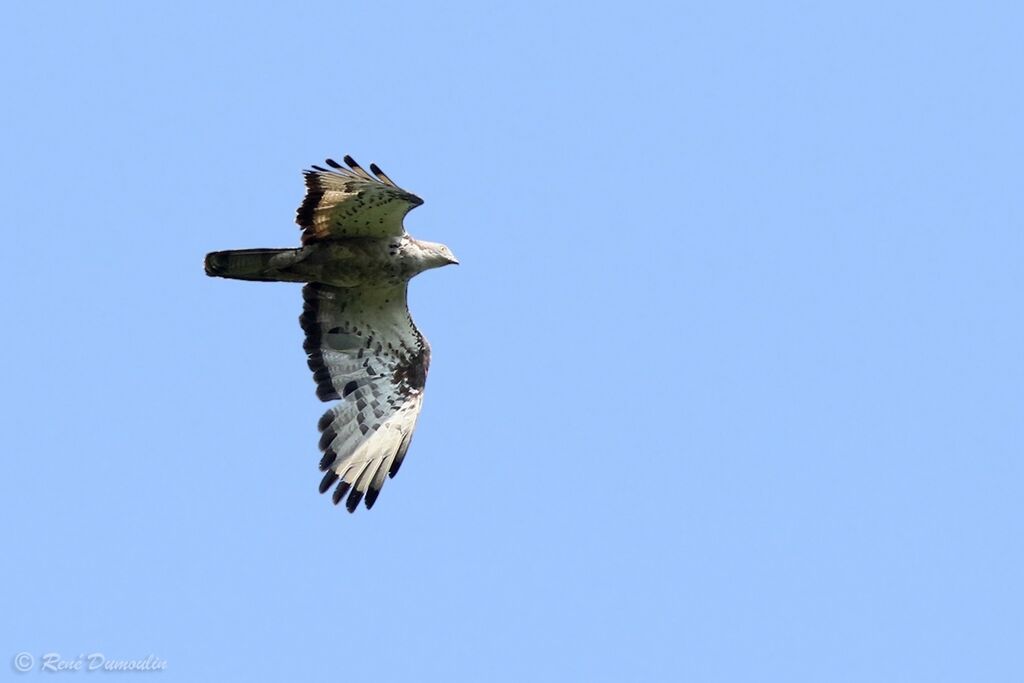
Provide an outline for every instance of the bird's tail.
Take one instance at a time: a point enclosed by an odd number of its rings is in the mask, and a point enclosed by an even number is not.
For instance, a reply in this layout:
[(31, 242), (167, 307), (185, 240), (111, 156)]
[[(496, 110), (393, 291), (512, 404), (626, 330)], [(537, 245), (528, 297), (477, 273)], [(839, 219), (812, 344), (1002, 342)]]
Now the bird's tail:
[(291, 269), (307, 255), (303, 249), (246, 249), (211, 252), (205, 256), (205, 271), (208, 276), (213, 276), (234, 279), (258, 281), (305, 281), (303, 275)]

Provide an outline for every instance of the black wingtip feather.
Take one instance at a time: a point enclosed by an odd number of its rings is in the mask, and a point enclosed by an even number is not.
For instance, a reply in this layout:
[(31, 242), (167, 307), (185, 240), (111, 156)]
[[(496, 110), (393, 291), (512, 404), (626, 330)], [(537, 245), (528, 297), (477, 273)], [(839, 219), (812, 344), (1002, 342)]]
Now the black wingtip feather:
[(332, 495), (332, 500), (333, 504), (337, 505), (348, 490), (350, 486), (350, 483), (345, 481), (341, 481), (336, 488)]
[(353, 489), (346, 500), (346, 507), (349, 512), (352, 513), (356, 510), (363, 497), (363, 493), (357, 489)]
[(388, 473), (388, 478), (394, 478), (398, 472), (400, 468), (402, 460), (401, 458), (396, 457), (392, 463)]
[(412, 434), (408, 433), (404, 438), (397, 451), (388, 473), (389, 478), (393, 478), (398, 472), (410, 445)]
[(319, 468), (321, 471), (325, 471), (333, 464), (337, 457), (337, 453), (332, 450), (326, 450), (319, 464)]
[(342, 169), (344, 168), (341, 164), (330, 158), (328, 158), (324, 161), (327, 165), (335, 169)]
[(339, 477), (339, 475), (334, 471), (329, 471), (324, 476), (319, 486), (319, 492), (323, 495)]
[(365, 501), (365, 505), (367, 509), (372, 509), (373, 506), (379, 494), (380, 489), (372, 487), (367, 491)]
[(324, 402), (341, 399), (336, 390), (329, 386), (325, 385), (321, 385), (317, 387), (316, 394), (319, 399)]
[(322, 451), (327, 451), (337, 434), (337, 432), (329, 426), (322, 434), (319, 441), (319, 449)]

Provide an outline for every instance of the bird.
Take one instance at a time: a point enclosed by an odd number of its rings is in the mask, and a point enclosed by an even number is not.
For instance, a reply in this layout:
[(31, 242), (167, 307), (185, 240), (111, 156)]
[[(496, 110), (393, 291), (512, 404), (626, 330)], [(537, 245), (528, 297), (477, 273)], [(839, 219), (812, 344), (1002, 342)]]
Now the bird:
[(303, 283), (303, 308), (299, 321), (305, 335), (304, 348), (320, 401), (333, 403), (318, 421), (321, 481), (318, 488), (322, 495), (333, 487), (331, 498), (336, 506), (345, 498), (345, 508), (353, 513), (363, 501), (367, 509), (372, 508), (386, 479), (396, 475), (407, 453), (421, 408), (430, 361), (430, 345), (414, 323), (406, 303), (409, 279), (427, 270), (460, 262), (446, 245), (412, 238), (404, 228), (404, 217), (424, 200), (398, 186), (374, 163), (368, 173), (349, 155), (341, 164), (328, 157), (326, 167), (315, 165), (303, 172), (306, 191), (294, 219), (301, 229), (300, 248), (247, 249), (208, 252), (204, 264), (207, 276), (251, 281)]

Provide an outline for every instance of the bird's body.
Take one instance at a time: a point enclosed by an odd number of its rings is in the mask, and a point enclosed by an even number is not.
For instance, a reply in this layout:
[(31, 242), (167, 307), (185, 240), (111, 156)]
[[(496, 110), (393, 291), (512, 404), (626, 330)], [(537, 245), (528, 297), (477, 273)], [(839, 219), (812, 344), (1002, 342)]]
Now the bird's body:
[(435, 256), (434, 244), (421, 242), (407, 235), (396, 237), (354, 237), (316, 242), (300, 248), (236, 250), (209, 253), (206, 259), (207, 274), (223, 277), (264, 281), (312, 282), (341, 287), (381, 286), (402, 284), (427, 269), (452, 262)]
[(406, 453), (420, 409), (430, 356), (429, 346), (412, 321), (406, 305), (407, 281), (424, 270), (458, 262), (446, 246), (414, 239), (405, 232), (401, 218), (423, 200), (399, 188), (373, 164), (373, 177), (346, 156), (347, 168), (328, 159), (333, 170), (318, 167), (306, 172), (307, 195), (296, 216), (303, 231), (303, 247), (222, 251), (208, 254), (204, 263), (207, 275), (254, 281), (303, 282), (304, 309), (299, 321), (306, 335), (305, 348), (321, 401), (340, 400), (320, 420), (323, 479), (320, 486), (321, 493), (336, 485), (332, 498), (336, 504), (347, 495), (346, 506), (352, 512), (364, 497), (368, 509), (375, 501), (386, 475), (395, 475)]

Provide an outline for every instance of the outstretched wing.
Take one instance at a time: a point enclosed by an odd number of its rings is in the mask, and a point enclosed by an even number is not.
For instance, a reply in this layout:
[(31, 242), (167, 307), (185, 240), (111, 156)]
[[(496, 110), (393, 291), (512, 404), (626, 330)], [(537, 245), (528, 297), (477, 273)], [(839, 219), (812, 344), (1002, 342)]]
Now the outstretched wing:
[(405, 284), (393, 287), (343, 288), (311, 283), (303, 288), (304, 310), (299, 320), (306, 335), (305, 348), (321, 401), (341, 400), (319, 420), (321, 458), (320, 469), (326, 472), (320, 485), (321, 494), (337, 483), (332, 496), (335, 505), (347, 494), (346, 507), (352, 513), (365, 496), (365, 506), (371, 509), (387, 476), (395, 476), (408, 449), (422, 402), (422, 396), (429, 364), (429, 346), (408, 315)]
[(307, 191), (303, 202), (297, 211), (296, 221), (303, 231), (302, 240), (303, 244), (319, 240), (350, 237), (386, 237), (404, 234), (403, 218), (410, 210), (423, 203), (422, 199), (400, 188), (374, 164), (370, 166), (373, 176), (368, 173), (349, 156), (344, 156), (346, 167), (330, 159), (325, 160), (330, 169), (315, 166), (304, 172)]

